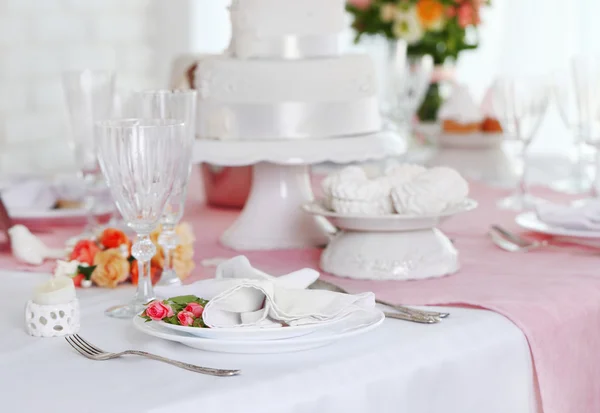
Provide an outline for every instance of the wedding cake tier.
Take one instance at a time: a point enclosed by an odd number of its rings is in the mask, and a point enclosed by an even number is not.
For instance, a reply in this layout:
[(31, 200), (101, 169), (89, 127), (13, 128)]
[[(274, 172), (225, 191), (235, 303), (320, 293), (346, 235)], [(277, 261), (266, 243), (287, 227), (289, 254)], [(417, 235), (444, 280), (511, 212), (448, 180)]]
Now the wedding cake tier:
[(230, 50), (233, 55), (240, 58), (271, 57), (294, 59), (321, 56), (330, 56), (339, 54), (339, 35), (345, 28), (345, 13), (344, 8), (345, 0), (233, 0), (230, 9), (231, 22), (233, 35)]
[(201, 138), (246, 140), (299, 139), (314, 139), (371, 133), (380, 130), (381, 124), (377, 100), (376, 81), (373, 63), (367, 55), (344, 55), (335, 57), (299, 60), (266, 60), (258, 59), (242, 60), (223, 55), (203, 58), (197, 66), (196, 85), (199, 94), (198, 115), (198, 133)]

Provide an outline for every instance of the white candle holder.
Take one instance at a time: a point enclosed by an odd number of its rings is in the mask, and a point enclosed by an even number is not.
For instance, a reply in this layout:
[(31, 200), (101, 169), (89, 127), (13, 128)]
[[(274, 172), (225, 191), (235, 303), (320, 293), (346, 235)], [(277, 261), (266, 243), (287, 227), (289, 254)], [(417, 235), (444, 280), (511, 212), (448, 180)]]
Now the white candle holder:
[(25, 314), (26, 329), (29, 334), (36, 337), (52, 337), (63, 336), (77, 333), (80, 328), (80, 319), (79, 300), (76, 298), (66, 304), (40, 305), (30, 300), (27, 303)]

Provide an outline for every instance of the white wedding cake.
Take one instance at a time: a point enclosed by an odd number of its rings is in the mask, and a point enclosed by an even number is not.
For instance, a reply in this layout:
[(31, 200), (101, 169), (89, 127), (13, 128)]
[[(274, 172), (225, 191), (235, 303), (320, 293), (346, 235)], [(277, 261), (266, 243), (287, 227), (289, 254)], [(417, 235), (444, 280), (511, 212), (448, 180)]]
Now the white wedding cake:
[(377, 97), (375, 68), (367, 55), (344, 55), (340, 53), (339, 36), (344, 29), (345, 15), (345, 0), (232, 0), (230, 11), (232, 27), (232, 37), (229, 49), (222, 55), (205, 57), (197, 64), (195, 86), (198, 91), (198, 114), (197, 131), (200, 138), (242, 140), (317, 139), (372, 133), (380, 130), (381, 126)]

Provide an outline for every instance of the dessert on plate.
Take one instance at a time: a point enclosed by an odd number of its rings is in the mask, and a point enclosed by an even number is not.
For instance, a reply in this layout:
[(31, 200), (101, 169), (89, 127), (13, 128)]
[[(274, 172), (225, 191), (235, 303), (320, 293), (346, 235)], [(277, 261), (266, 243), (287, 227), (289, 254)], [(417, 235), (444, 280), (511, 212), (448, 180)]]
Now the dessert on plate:
[(483, 116), (479, 107), (469, 92), (468, 88), (464, 85), (457, 84), (454, 88), (450, 97), (444, 103), (441, 107), (439, 113), (439, 117), (442, 122), (442, 130), (446, 133), (459, 134), (478, 133), (481, 129), (481, 125), (483, 120)]
[(368, 215), (373, 216), (395, 214), (410, 216), (427, 216), (436, 215), (455, 205), (459, 204), (468, 196), (469, 186), (465, 179), (455, 170), (447, 167), (437, 167), (429, 169), (419, 165), (405, 164), (399, 164), (386, 169), (384, 174), (372, 177), (368, 176), (362, 167), (351, 166), (330, 174), (323, 182), (323, 188), (325, 195), (325, 207), (338, 213), (352, 215)]

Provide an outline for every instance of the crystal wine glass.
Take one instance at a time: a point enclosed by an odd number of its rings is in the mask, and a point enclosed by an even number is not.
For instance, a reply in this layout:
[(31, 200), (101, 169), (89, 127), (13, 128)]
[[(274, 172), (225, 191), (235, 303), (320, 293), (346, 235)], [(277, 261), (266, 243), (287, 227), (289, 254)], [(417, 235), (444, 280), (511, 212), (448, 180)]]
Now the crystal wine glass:
[(572, 65), (576, 113), (575, 118), (575, 129), (581, 136), (583, 141), (595, 149), (595, 178), (591, 188), (591, 196), (596, 199), (600, 198), (600, 56), (578, 56), (573, 59)]
[(493, 89), (493, 107), (505, 132), (505, 138), (514, 140), (520, 144), (518, 158), (520, 165), (520, 176), (518, 185), (515, 193), (508, 197), (499, 201), (498, 206), (504, 209), (521, 210), (533, 208), (539, 200), (528, 193), (526, 181), (527, 177), (527, 151), (543, 119), (549, 105), (550, 87), (544, 79), (534, 78), (516, 78), (504, 77), (496, 80)]
[(100, 122), (96, 125), (98, 157), (102, 171), (118, 208), (126, 223), (138, 236), (131, 250), (138, 266), (138, 286), (134, 299), (128, 304), (110, 308), (105, 312), (109, 316), (119, 318), (130, 318), (142, 311), (145, 304), (155, 298), (150, 276), (150, 260), (156, 254), (156, 249), (149, 236), (157, 225), (166, 205), (177, 177), (181, 162), (185, 160), (188, 152), (187, 138), (183, 122), (176, 120), (152, 119), (125, 119)]
[(84, 237), (93, 236), (97, 225), (95, 217), (96, 196), (104, 189), (97, 159), (94, 141), (94, 123), (111, 118), (113, 106), (115, 87), (115, 76), (113, 72), (107, 71), (99, 71), (85, 70), (83, 71), (67, 72), (63, 73), (62, 80), (68, 108), (71, 130), (70, 146), (74, 152), (75, 160), (85, 184), (86, 192), (85, 201), (87, 224), (84, 230)]
[(180, 242), (175, 229), (183, 215), (187, 190), (191, 169), (191, 156), (195, 133), (196, 105), (196, 91), (186, 90), (157, 90), (138, 92), (133, 95), (131, 104), (136, 116), (147, 118), (177, 119), (184, 121), (186, 132), (186, 148), (185, 156), (180, 163), (173, 189), (160, 221), (162, 229), (158, 239), (159, 245), (163, 248), (164, 256), (163, 270), (158, 285), (180, 285), (181, 281), (173, 267), (172, 254), (174, 250)]
[[(556, 74), (553, 84), (553, 96), (555, 100), (560, 117), (566, 127), (573, 138), (573, 145), (575, 150), (570, 153), (571, 169), (571, 176), (565, 179), (552, 183), (551, 187), (559, 191), (576, 194), (583, 193), (589, 191), (591, 184), (586, 170), (587, 165), (586, 158), (586, 144), (582, 135), (582, 129), (578, 119), (578, 111), (576, 83), (575, 74), (576, 68), (581, 66), (582, 62), (577, 58), (572, 61), (572, 69), (568, 76), (564, 73)], [(590, 79), (580, 79), (584, 81), (584, 88), (583, 92), (590, 87)]]
[(392, 106), (390, 117), (396, 125), (410, 132), (412, 121), (418, 109), (424, 100), (431, 78), (434, 66), (432, 56), (425, 55), (417, 57), (411, 56), (406, 58), (404, 62), (397, 61), (397, 66), (392, 75), (392, 89), (393, 93)]

